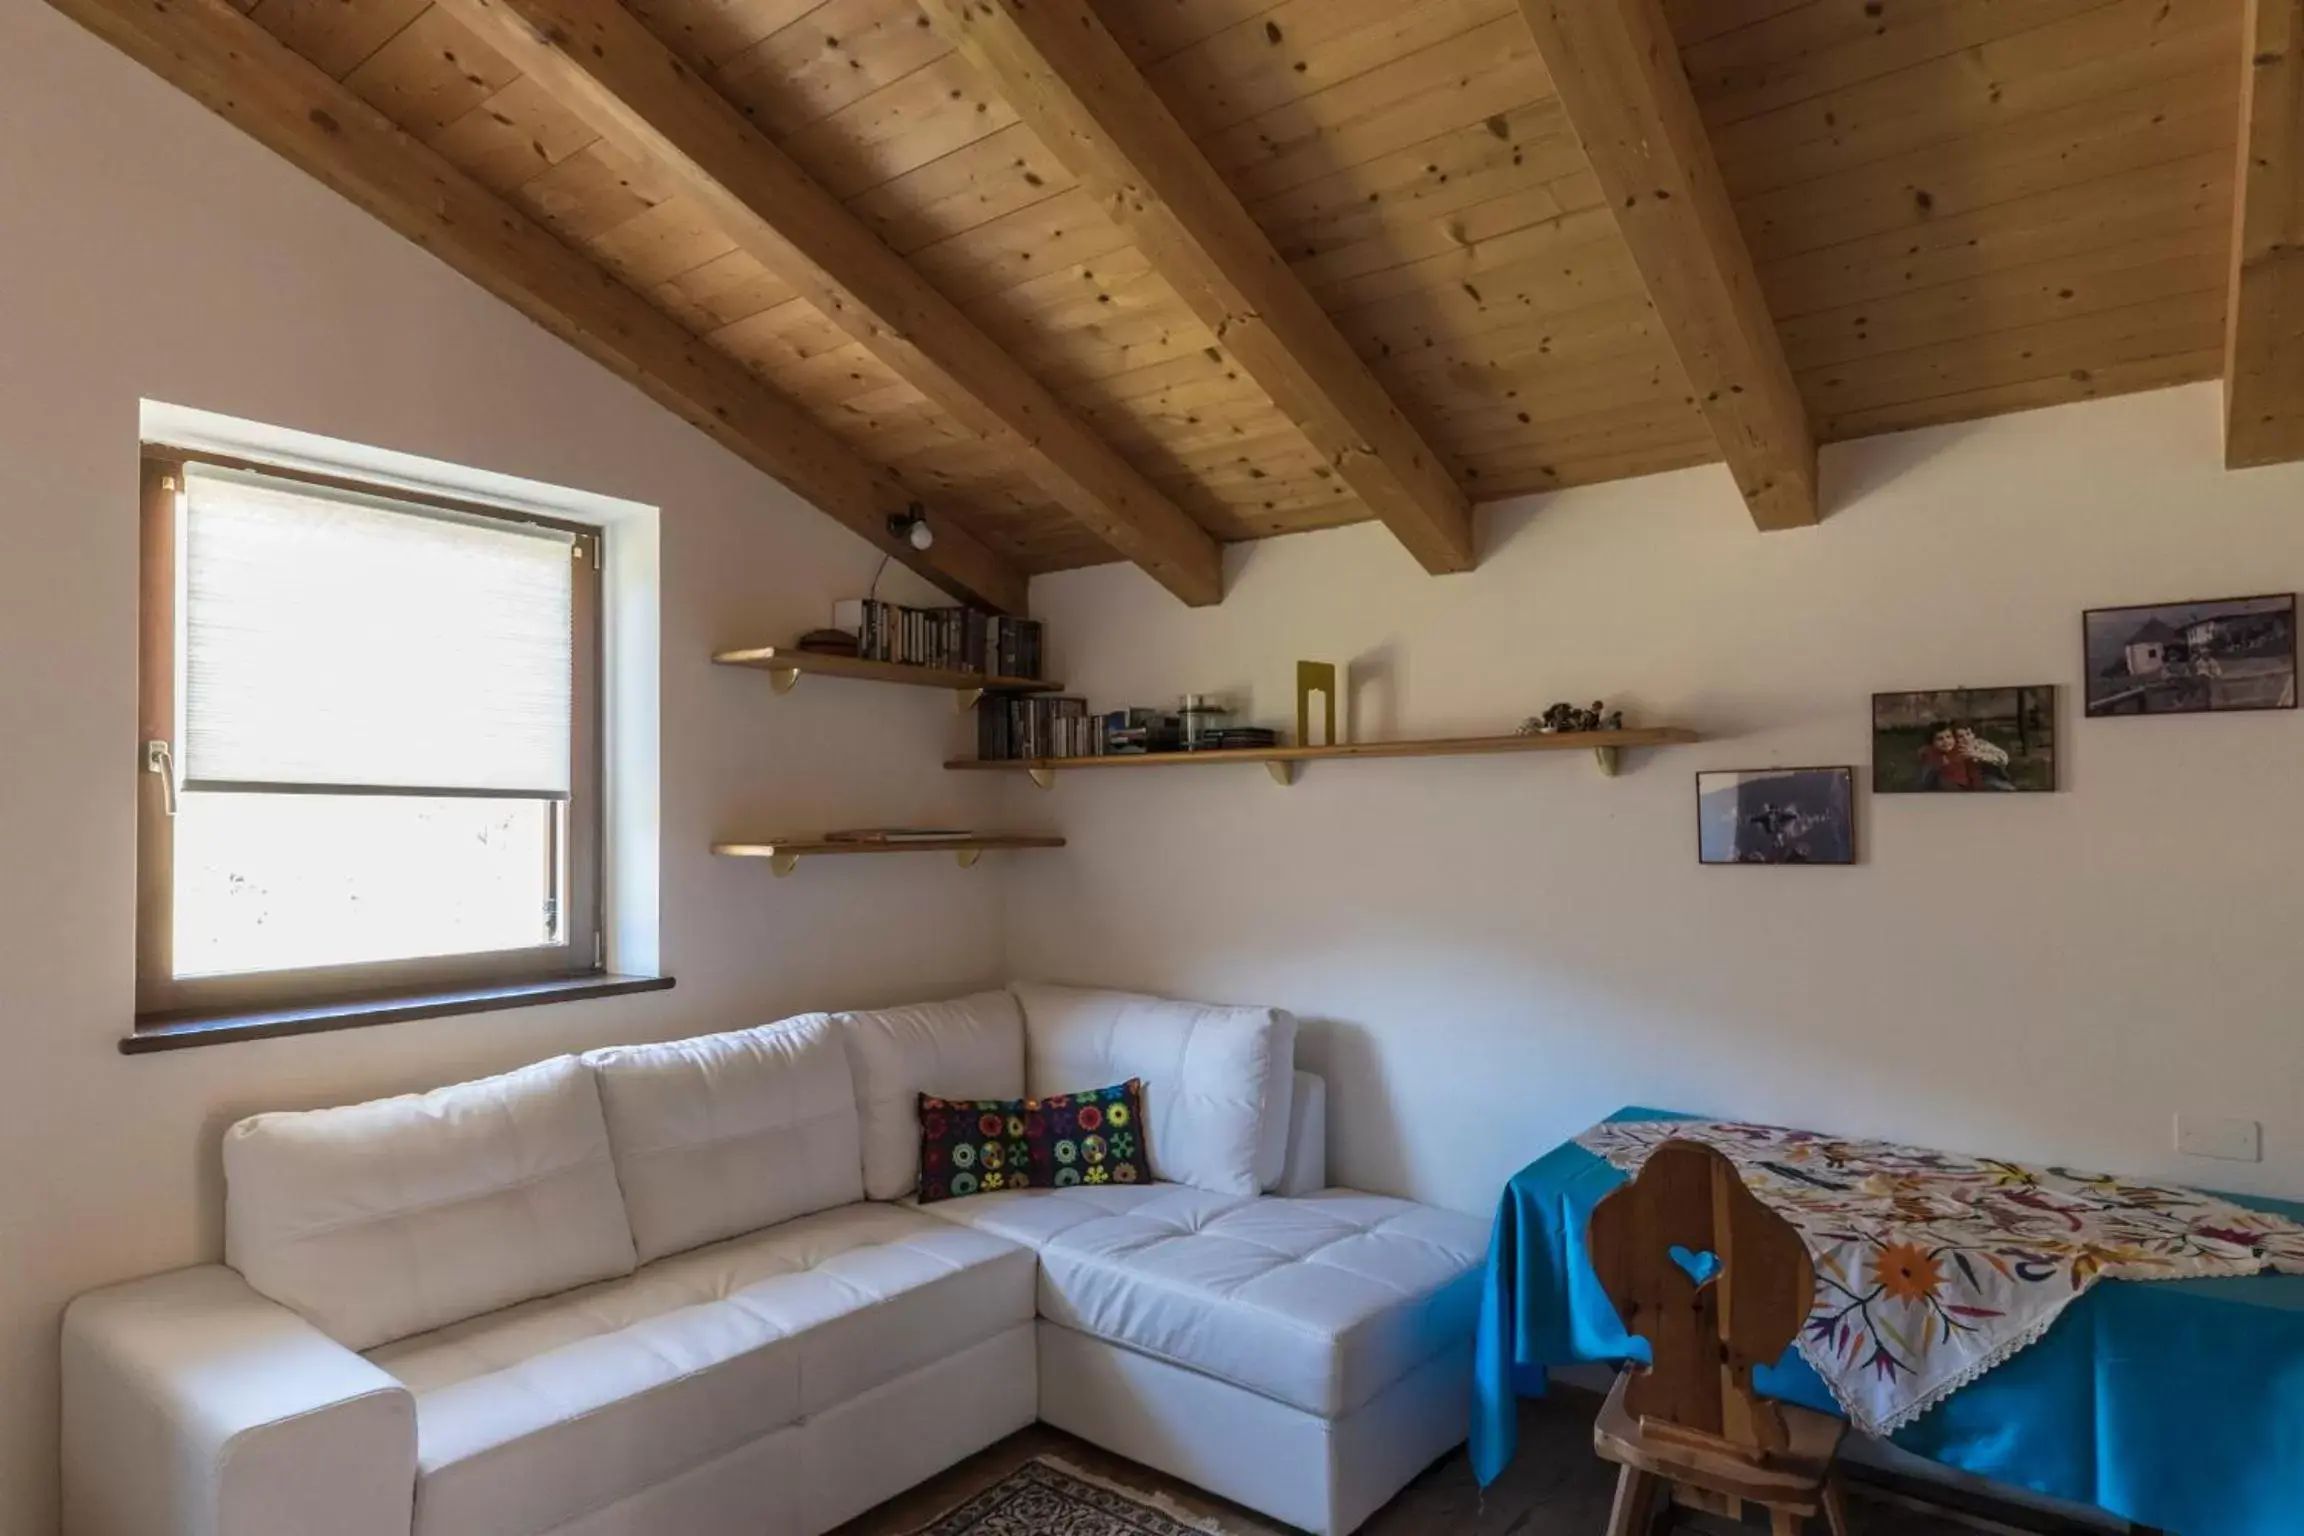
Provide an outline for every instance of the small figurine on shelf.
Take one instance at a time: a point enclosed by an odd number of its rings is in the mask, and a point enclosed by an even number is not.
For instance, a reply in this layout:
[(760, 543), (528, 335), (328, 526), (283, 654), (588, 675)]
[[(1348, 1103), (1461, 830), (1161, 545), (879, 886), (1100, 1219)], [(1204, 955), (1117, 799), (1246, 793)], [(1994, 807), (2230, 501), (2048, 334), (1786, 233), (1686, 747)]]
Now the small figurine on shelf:
[(1623, 726), (1623, 711), (1605, 711), (1604, 701), (1596, 701), (1587, 709), (1581, 709), (1563, 702), (1555, 703), (1538, 716), (1529, 717), (1519, 726), (1519, 734), (1563, 734), (1621, 730)]

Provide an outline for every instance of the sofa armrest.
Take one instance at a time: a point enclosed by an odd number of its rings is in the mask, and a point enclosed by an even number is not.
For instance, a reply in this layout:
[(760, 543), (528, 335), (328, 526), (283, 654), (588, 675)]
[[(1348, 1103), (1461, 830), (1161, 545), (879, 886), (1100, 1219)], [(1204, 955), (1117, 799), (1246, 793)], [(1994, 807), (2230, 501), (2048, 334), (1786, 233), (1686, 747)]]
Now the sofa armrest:
[(253, 1290), (232, 1269), (207, 1265), (85, 1294), (66, 1309), (62, 1342), (64, 1530), (75, 1536), (409, 1536), (416, 1466), (414, 1399), (401, 1382)]
[(1327, 1187), (1325, 1081), (1315, 1074), (1299, 1071), (1294, 1074), (1288, 1150), (1278, 1194), (1291, 1197), (1315, 1193)]

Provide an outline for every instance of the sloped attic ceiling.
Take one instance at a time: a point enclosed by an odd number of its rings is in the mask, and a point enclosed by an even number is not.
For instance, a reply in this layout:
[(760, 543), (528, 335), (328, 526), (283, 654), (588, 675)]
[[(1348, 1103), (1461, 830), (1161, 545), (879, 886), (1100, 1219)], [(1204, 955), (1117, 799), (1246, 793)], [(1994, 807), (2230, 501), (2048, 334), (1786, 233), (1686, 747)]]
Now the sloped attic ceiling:
[[(889, 512), (918, 499), (958, 534), (946, 585), (1012, 604), (1026, 574), (1132, 557), (1188, 601), (1216, 600), (1215, 544), (1382, 517), (1430, 570), (1468, 565), (1472, 503), (1728, 458), (1763, 526), (1814, 520), (1813, 443), (2215, 376), (2248, 274), (2276, 287), (2286, 204), (2260, 199), (2259, 264), (2234, 276), (2235, 171), (2245, 107), (2287, 112), (2288, 37), (2250, 92), (2241, 0), (1222, 0), (542, 0), (52, 0), (467, 270), (507, 258), (462, 238), (474, 218), (539, 226), (572, 262), (531, 252), (484, 281), (615, 367), (687, 373), (649, 387), (872, 538)], [(2282, 347), (2254, 360), (2271, 456), (2292, 456), (2296, 410)], [(370, 186), (390, 156), (401, 185), (455, 179), (459, 234)], [(1769, 516), (1752, 458), (1780, 463), (1805, 505)], [(1651, 74), (1637, 60), (1644, 27), (1667, 29), (1681, 69)], [(590, 276), (621, 296), (522, 295)], [(1036, 27), (1093, 31), (1092, 49)]]

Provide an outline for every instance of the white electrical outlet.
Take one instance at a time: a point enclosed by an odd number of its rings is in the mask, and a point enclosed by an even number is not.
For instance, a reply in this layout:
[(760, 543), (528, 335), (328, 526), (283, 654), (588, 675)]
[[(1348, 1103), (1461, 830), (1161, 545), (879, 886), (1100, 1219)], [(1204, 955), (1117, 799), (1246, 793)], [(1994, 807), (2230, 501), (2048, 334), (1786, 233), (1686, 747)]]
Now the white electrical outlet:
[(2185, 1115), (2180, 1113), (2175, 1118), (2175, 1148), (2180, 1153), (2191, 1156), (2252, 1163), (2261, 1161), (2261, 1128), (2258, 1121)]

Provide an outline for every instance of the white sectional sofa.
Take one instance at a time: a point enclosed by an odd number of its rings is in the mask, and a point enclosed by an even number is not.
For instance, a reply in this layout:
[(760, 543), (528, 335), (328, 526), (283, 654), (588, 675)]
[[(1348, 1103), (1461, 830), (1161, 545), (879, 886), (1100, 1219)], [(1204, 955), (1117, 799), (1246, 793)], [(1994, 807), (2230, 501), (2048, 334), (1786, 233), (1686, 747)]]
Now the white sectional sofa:
[[(1387, 1198), (1325, 1188), (1323, 1089), (1293, 1067), (1293, 1020), (1280, 1010), (1216, 1008), (1065, 988), (1022, 986), (939, 1004), (799, 1019), (730, 1034), (566, 1057), (431, 1094), (243, 1121), (226, 1135), (227, 1262), (138, 1280), (78, 1298), (64, 1325), (65, 1527), (77, 1536), (813, 1536), (1038, 1419), (1322, 1536), (1350, 1531), (1465, 1434), (1480, 1221)], [(1099, 1087), (1141, 1077), (1154, 1183), (1017, 1190), (916, 1205), (917, 1094), (1001, 1099)]]

